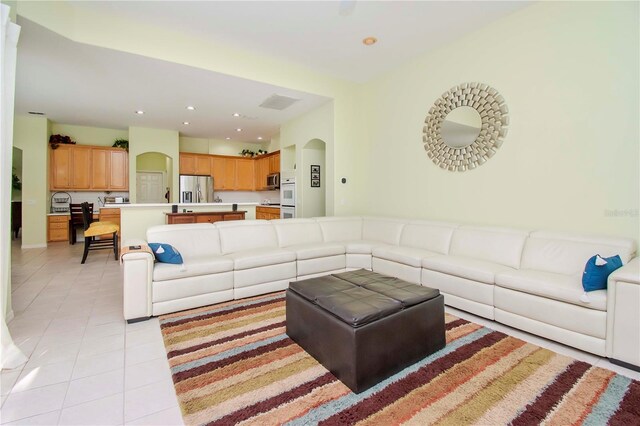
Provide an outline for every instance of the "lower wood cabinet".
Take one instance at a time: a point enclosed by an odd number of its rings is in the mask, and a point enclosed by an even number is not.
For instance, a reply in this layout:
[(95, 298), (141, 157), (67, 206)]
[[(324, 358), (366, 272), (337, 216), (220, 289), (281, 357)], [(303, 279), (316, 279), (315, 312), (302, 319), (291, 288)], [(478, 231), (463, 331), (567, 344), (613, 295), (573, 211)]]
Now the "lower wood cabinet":
[(246, 211), (224, 211), (222, 212), (200, 212), (178, 213), (166, 213), (167, 219), (166, 218), (167, 224), (203, 223), (213, 223), (218, 221), (245, 220)]
[(280, 219), (280, 207), (260, 206), (256, 206), (256, 219), (262, 219), (267, 220)]
[[(104, 222), (111, 222), (117, 224), (120, 228), (120, 208), (104, 208), (104, 207), (100, 209), (99, 216), (99, 221)], [(117, 233), (120, 235), (120, 232)]]
[(70, 215), (53, 215), (48, 217), (47, 236), (47, 242), (68, 241), (69, 237), (69, 223)]

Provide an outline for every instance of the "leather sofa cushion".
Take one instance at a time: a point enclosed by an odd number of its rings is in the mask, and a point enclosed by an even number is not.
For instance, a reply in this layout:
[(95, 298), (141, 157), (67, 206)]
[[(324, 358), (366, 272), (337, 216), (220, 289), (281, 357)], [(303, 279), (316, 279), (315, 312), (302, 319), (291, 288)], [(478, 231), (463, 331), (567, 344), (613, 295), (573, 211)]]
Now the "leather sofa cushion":
[(296, 256), (295, 252), (289, 250), (276, 248), (264, 248), (244, 251), (224, 256), (224, 257), (233, 261), (235, 271), (236, 270), (241, 270), (290, 262), (296, 261)]
[(607, 303), (607, 295), (606, 290), (600, 290), (589, 292), (588, 297), (591, 303), (584, 303), (579, 299), (583, 293), (580, 275), (565, 275), (542, 271), (528, 270), (515, 270), (496, 274), (496, 285), (500, 287), (506, 288), (559, 301), (573, 304), (596, 310), (606, 311)]
[(403, 308), (401, 303), (382, 294), (357, 286), (353, 286), (353, 288), (317, 297), (316, 303), (352, 327), (359, 327), (375, 321), (400, 311)]
[(275, 229), (271, 224), (259, 222), (253, 223), (246, 223), (246, 221), (239, 221), (237, 222), (229, 222), (219, 227), (220, 239), (222, 253), (226, 254), (266, 248), (278, 249), (278, 241)]
[(289, 288), (290, 289), (304, 298), (315, 303), (318, 297), (346, 290), (354, 287), (354, 284), (332, 275), (323, 276), (311, 279), (307, 279), (290, 283)]
[(490, 284), (494, 284), (496, 274), (508, 271), (513, 271), (514, 269), (500, 264), (464, 257), (445, 255), (440, 255), (429, 257), (422, 259), (422, 267), (431, 270), (455, 276), (485, 283)]
[(171, 245), (179, 251), (185, 261), (191, 258), (221, 255), (219, 231), (216, 227), (208, 223), (204, 224), (191, 224), (163, 225), (150, 227), (147, 231), (147, 241), (153, 243), (166, 243)]
[(438, 253), (422, 249), (409, 247), (382, 245), (382, 246), (373, 247), (372, 254), (375, 257), (392, 261), (414, 267), (419, 268), (422, 266), (422, 259), (428, 257), (437, 256)]
[(366, 240), (357, 240), (353, 241), (344, 241), (339, 243), (344, 244), (347, 254), (366, 254), (371, 255), (374, 248), (380, 246), (384, 245), (384, 243)]
[(613, 238), (577, 236), (564, 233), (553, 233), (545, 231), (539, 231), (531, 234), (525, 245), (522, 260), (522, 269), (536, 270), (568, 275), (581, 274), (587, 261), (595, 254), (599, 254), (604, 257), (608, 257), (618, 254), (626, 264), (635, 251), (635, 242), (624, 238), (617, 239)]
[(327, 242), (346, 241), (351, 240), (362, 240), (362, 218), (358, 217), (340, 217), (332, 216), (330, 217), (319, 217), (314, 220), (320, 225), (322, 232), (324, 241)]
[(478, 227), (466, 227), (462, 226), (454, 231), (449, 252), (450, 255), (470, 258), (493, 263), (500, 264), (513, 268), (519, 268), (522, 255), (523, 248), (529, 232), (502, 228)]
[(185, 260), (184, 264), (156, 263), (153, 269), (153, 281), (163, 281), (203, 275), (215, 274), (225, 272), (233, 271), (234, 264), (232, 260), (221, 257), (211, 257), (199, 256), (201, 257), (192, 258)]
[(363, 220), (362, 239), (382, 243), (393, 245), (399, 245), (400, 237), (405, 221), (387, 218), (365, 217)]
[(402, 232), (400, 240), (400, 246), (405, 247), (409, 247), (421, 249), (442, 254), (447, 254), (449, 249), (454, 230), (459, 226), (447, 223), (424, 221), (412, 221), (404, 226)]
[(323, 243), (323, 235), (319, 224), (314, 219), (280, 219), (271, 221), (276, 231), (280, 248), (281, 247), (287, 247), (295, 245), (318, 243)]
[(298, 260), (312, 259), (345, 254), (345, 246), (341, 244), (331, 243), (313, 243), (309, 244), (306, 244), (290, 246), (286, 247), (287, 250), (295, 252)]

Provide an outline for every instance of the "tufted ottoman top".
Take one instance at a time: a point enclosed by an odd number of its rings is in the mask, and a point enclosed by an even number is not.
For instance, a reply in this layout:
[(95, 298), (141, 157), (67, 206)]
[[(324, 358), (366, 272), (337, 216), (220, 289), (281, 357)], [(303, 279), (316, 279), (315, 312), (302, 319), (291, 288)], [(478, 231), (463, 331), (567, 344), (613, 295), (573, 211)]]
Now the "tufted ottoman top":
[(395, 278), (382, 275), (366, 270), (349, 272), (320, 277), (291, 283), (289, 289), (332, 314), (347, 324), (355, 328), (365, 325), (427, 300), (433, 299), (439, 295), (438, 290), (420, 286)]

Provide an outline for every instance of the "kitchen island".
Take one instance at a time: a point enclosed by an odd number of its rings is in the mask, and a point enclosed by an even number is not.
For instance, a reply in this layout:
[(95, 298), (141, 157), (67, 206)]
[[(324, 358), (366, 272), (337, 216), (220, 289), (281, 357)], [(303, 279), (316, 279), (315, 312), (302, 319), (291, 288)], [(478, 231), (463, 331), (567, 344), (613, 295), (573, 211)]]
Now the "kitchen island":
[(201, 223), (212, 223), (220, 221), (245, 220), (246, 211), (232, 211), (222, 211), (214, 212), (210, 211), (202, 212), (188, 212), (166, 213), (167, 224)]
[[(166, 224), (167, 214), (171, 214), (172, 204), (165, 203), (141, 204), (124, 204), (120, 206), (121, 220), (121, 239), (125, 244), (128, 239), (146, 239), (146, 230), (151, 226)], [(234, 203), (181, 203), (176, 205), (178, 206), (178, 212), (182, 212), (189, 209), (190, 213), (217, 213), (232, 212), (232, 207)], [(258, 203), (254, 202), (252, 203), (236, 203), (239, 211), (233, 213), (245, 212), (245, 219), (255, 219), (255, 210)]]

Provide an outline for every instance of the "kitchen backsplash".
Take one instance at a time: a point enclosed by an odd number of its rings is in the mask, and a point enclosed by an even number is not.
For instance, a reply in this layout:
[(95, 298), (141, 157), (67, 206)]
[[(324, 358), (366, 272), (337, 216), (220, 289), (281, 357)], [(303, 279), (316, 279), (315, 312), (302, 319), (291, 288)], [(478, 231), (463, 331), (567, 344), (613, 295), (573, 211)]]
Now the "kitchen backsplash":
[(272, 191), (260, 191), (256, 192), (250, 191), (216, 191), (214, 195), (216, 197), (220, 197), (224, 203), (261, 203), (266, 200), (268, 200), (272, 203), (280, 203), (280, 190), (274, 190)]

